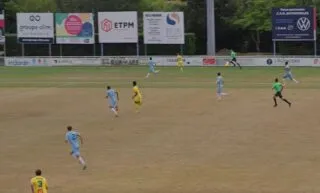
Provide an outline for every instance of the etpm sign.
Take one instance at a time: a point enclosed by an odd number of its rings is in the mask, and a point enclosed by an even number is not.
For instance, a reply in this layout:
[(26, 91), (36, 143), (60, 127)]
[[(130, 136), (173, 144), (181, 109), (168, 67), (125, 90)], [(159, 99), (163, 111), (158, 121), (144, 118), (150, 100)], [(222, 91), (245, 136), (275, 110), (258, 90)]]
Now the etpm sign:
[(272, 35), (273, 41), (316, 41), (316, 9), (311, 7), (296, 7), (294, 8), (272, 8)]

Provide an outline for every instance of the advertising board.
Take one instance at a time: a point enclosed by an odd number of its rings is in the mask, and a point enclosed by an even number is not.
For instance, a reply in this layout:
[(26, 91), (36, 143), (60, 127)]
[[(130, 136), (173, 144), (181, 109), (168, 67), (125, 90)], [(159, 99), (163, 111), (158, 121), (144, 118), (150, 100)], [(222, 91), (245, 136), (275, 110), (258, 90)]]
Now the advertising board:
[(93, 14), (91, 13), (56, 13), (55, 15), (56, 37), (56, 43), (59, 44), (94, 44), (95, 42), (94, 29), (94, 23)]
[(314, 41), (316, 38), (316, 9), (311, 7), (294, 7), (290, 8), (272, 8), (272, 37), (274, 41)]
[(54, 32), (53, 17), (53, 13), (18, 13), (16, 14), (17, 18), (17, 39), (19, 43), (30, 44), (50, 44), (54, 43)]
[(134, 56), (127, 56), (121, 57), (123, 56), (118, 56), (116, 57), (103, 57), (102, 60), (102, 64), (105, 65), (139, 65), (139, 58)]
[(99, 37), (99, 42), (102, 43), (137, 43), (138, 41), (138, 25), (137, 12), (133, 11), (131, 12), (99, 12), (98, 15)]
[(185, 44), (184, 29), (184, 16), (183, 12), (144, 12), (143, 15), (144, 44)]
[(88, 57), (84, 58), (50, 58), (53, 67), (54, 66), (97, 66), (101, 65), (101, 61), (100, 57)]
[(6, 57), (5, 60), (5, 66), (51, 66), (51, 60), (47, 58), (33, 58), (15, 57)]
[(5, 18), (4, 11), (2, 10), (0, 10), (0, 44), (4, 44), (5, 42)]

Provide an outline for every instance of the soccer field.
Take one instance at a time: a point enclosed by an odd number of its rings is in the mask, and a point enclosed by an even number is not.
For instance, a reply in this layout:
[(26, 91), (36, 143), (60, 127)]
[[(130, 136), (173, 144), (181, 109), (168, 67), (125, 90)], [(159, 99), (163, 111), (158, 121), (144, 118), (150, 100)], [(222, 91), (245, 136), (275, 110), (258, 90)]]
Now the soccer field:
[[(151, 75), (149, 79), (144, 78), (147, 72), (147, 67), (32, 67), (26, 68), (0, 67), (0, 192), (13, 193), (30, 192), (29, 180), (34, 174), (34, 169), (41, 168), (49, 184), (49, 193), (96, 193), (100, 192), (121, 193), (249, 193), (254, 192), (277, 193), (320, 192), (320, 186), (320, 133), (319, 126), (320, 68), (293, 68), (293, 73), (301, 84), (287, 83), (283, 96), (292, 101), (293, 105), (290, 109), (285, 103), (279, 102), (278, 108), (273, 108), (271, 85), (275, 77), (281, 78), (283, 68), (245, 68), (241, 70), (231, 67), (201, 68), (187, 67), (182, 74), (177, 68), (167, 67), (160, 67), (160, 73), (156, 76)], [(63, 142), (67, 124), (78, 128), (85, 140), (81, 152), (88, 164), (88, 169), (83, 171), (78, 163), (69, 155), (70, 147)], [(105, 89), (108, 84), (119, 91), (120, 99), (120, 118), (114, 118), (108, 107), (105, 97)], [(131, 84), (133, 80), (137, 80), (143, 95), (144, 103), (140, 114), (135, 113), (131, 98), (132, 92)], [(216, 72), (221, 72), (225, 80), (225, 92), (230, 94), (221, 101), (216, 101), (215, 90)]]

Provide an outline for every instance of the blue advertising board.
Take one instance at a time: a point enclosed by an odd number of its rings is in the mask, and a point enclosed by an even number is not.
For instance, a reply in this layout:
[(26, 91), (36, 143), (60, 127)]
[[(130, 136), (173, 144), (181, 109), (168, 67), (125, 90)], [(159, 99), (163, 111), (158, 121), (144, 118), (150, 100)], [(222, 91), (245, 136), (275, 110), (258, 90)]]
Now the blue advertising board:
[(272, 37), (273, 41), (316, 41), (316, 9), (311, 7), (293, 7), (291, 8), (272, 8)]

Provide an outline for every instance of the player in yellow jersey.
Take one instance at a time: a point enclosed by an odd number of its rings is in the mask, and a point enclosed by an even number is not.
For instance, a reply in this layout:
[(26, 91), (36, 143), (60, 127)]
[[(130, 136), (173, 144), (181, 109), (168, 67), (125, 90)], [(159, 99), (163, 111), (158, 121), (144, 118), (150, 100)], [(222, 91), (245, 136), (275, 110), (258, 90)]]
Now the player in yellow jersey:
[(139, 112), (139, 110), (142, 104), (142, 96), (140, 91), (137, 85), (136, 81), (133, 81), (133, 94), (132, 98), (134, 101), (135, 106), (136, 108), (136, 112)]
[(183, 62), (183, 57), (179, 54), (181, 53), (177, 53), (177, 66), (179, 67), (181, 72), (183, 72), (184, 63)]
[(32, 193), (47, 193), (48, 191), (48, 186), (47, 182), (45, 178), (41, 176), (42, 173), (40, 169), (38, 169), (35, 171), (35, 175), (37, 175), (31, 179), (31, 187)]

